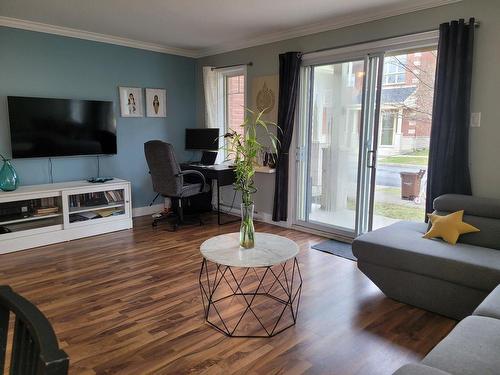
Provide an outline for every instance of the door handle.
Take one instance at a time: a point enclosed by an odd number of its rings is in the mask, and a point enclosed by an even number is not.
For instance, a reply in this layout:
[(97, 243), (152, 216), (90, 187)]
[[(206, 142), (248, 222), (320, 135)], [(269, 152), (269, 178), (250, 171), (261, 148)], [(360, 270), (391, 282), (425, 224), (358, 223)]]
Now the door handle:
[(376, 164), (376, 151), (374, 150), (369, 150), (367, 153), (367, 167), (373, 169), (375, 168)]

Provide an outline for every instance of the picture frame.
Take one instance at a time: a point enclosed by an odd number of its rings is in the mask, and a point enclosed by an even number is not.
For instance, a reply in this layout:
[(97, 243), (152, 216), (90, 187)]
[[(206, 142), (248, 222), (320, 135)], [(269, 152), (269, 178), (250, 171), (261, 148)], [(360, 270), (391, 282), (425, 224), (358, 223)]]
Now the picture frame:
[(143, 99), (143, 92), (142, 88), (132, 87), (119, 87), (120, 107), (121, 117), (144, 117)]
[(146, 88), (146, 117), (166, 117), (166, 90), (159, 88)]

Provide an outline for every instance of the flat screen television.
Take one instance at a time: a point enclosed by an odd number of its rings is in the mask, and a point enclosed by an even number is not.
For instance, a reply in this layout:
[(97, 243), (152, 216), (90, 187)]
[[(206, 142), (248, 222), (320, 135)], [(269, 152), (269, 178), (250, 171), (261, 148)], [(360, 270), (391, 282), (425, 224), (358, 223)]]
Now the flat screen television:
[(219, 134), (219, 129), (215, 128), (193, 128), (191, 129), (186, 129), (185, 137), (185, 148), (188, 150), (208, 150), (217, 151), (219, 148), (219, 144), (218, 140)]
[(102, 101), (44, 98), (8, 96), (8, 106), (11, 140), (13, 158), (26, 158), (111, 154), (117, 154), (116, 125), (112, 101)]

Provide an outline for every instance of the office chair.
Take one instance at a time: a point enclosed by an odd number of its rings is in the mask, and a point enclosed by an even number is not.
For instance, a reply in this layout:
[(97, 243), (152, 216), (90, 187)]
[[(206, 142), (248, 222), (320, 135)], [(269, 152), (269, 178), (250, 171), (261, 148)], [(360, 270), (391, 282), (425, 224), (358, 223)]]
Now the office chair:
[[(152, 222), (155, 227), (159, 221), (174, 217), (173, 230), (175, 231), (179, 225), (188, 224), (193, 224), (184, 220), (183, 198), (192, 197), (209, 191), (209, 186), (206, 182), (204, 175), (201, 172), (193, 170), (186, 170), (182, 171), (176, 159), (173, 147), (171, 144), (158, 140), (154, 140), (144, 143), (144, 150), (146, 159), (150, 172), (153, 186), (153, 190), (161, 196), (170, 198), (172, 202), (173, 215), (164, 216), (157, 218)], [(195, 183), (189, 183), (185, 181), (184, 177), (189, 175), (194, 176), (191, 180), (198, 180), (201, 182)], [(198, 221), (201, 226), (202, 223), (198, 214)]]

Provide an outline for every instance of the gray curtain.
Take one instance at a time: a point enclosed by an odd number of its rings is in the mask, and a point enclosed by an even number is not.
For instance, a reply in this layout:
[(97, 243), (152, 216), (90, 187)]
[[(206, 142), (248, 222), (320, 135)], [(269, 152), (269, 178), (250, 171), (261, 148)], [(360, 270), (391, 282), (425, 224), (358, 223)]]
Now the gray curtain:
[(429, 161), (427, 189), (426, 213), (433, 212), (433, 200), (442, 194), (451, 193), (471, 195), (471, 186), (469, 168), (469, 131), (471, 84), (475, 21), (472, 17), (467, 25), (463, 19), (440, 25), (436, 76), (432, 123), (429, 154)]
[(302, 57), (302, 53), (298, 52), (288, 52), (279, 55), (279, 90), (278, 119), (277, 124), (279, 127), (277, 135), (279, 141), (276, 170), (273, 215), (273, 221), (287, 221), (288, 183), (289, 150), (292, 138), (295, 112), (299, 89), (299, 74)]

